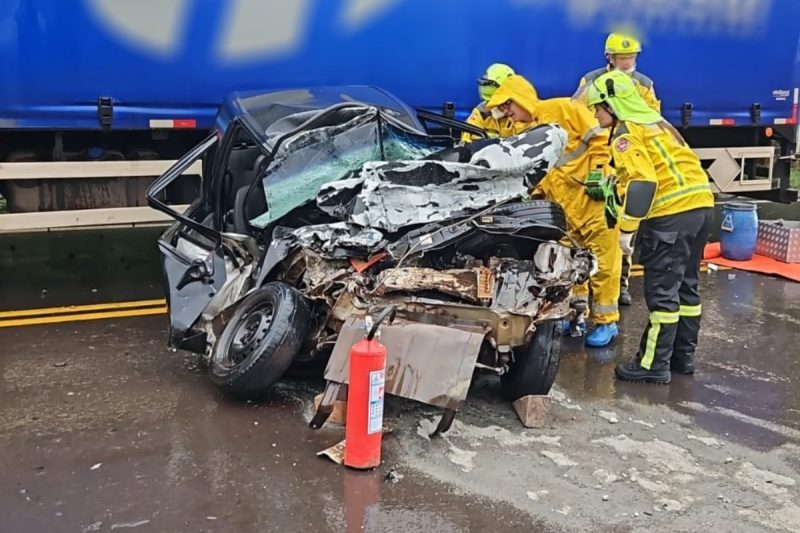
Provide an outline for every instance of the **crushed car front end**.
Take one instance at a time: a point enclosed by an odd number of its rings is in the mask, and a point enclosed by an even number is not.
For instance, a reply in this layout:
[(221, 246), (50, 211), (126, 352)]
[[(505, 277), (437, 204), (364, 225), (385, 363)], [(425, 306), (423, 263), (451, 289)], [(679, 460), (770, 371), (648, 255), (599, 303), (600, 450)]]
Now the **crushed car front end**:
[[(331, 384), (346, 385), (349, 347), (360, 337), (369, 318), (390, 304), (397, 309), (398, 320), (383, 331), (389, 353), (387, 392), (455, 410), (463, 402), (475, 367), (500, 374), (507, 397), (547, 393), (557, 372), (561, 320), (569, 315), (570, 288), (588, 279), (595, 264), (590, 253), (568, 241), (563, 211), (551, 202), (527, 199), (527, 192), (540, 181), (563, 153), (565, 134), (557, 125), (543, 125), (513, 138), (454, 146), (452, 139), (427, 135), (408, 109), (382, 92), (371, 94), (372, 104), (342, 88), (325, 92), (342, 100), (333, 102), (310, 91), (239, 98), (225, 107), (219, 131), (153, 184), (147, 195), (152, 206), (170, 213), (177, 221), (160, 240), (171, 319), (171, 345), (206, 355), (213, 381), (227, 392), (242, 397), (258, 396), (293, 363), (327, 362), (325, 377)], [(171, 212), (158, 198), (173, 177), (205, 155), (202, 197), (184, 215)]]

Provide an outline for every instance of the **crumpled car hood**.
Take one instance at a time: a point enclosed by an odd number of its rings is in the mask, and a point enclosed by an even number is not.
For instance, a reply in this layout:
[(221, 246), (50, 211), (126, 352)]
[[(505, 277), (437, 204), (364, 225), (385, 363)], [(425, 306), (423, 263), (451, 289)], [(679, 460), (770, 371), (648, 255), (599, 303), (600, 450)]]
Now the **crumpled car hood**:
[(543, 125), (523, 134), (495, 141), (476, 150), (466, 163), (436, 160), (381, 162), (371, 162), (364, 165), (359, 176), (331, 182), (322, 187), (317, 197), (317, 204), (320, 209), (331, 215), (353, 224), (395, 232), (408, 226), (445, 220), (466, 215), (494, 204), (523, 196), (543, 178), (563, 153), (567, 138), (564, 130), (555, 125)]

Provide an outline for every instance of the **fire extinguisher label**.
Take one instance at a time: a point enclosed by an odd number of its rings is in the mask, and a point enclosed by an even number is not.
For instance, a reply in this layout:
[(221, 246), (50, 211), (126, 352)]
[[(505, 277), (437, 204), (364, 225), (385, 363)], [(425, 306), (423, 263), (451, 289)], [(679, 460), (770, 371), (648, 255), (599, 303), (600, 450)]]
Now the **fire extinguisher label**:
[(385, 376), (383, 370), (370, 372), (370, 392), (369, 403), (368, 424), (367, 433), (372, 434), (379, 433), (382, 429), (384, 394)]

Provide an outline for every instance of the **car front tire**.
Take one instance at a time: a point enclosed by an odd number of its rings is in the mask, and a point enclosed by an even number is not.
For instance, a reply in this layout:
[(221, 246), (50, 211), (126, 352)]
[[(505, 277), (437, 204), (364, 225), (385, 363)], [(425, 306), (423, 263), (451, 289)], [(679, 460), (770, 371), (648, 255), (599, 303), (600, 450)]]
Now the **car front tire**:
[(210, 379), (227, 394), (240, 399), (255, 399), (263, 395), (266, 390), (285, 373), (300, 349), (312, 326), (313, 317), (308, 303), (301, 293), (283, 283), (273, 282), (265, 285), (244, 298), (216, 342), (211, 354)]
[(509, 401), (514, 401), (522, 397), (530, 395), (547, 395), (555, 380), (559, 364), (562, 339), (562, 324), (560, 319), (546, 321), (540, 324), (534, 333), (533, 340), (529, 345), (515, 350), (515, 359), (508, 372), (501, 376), (502, 395)]

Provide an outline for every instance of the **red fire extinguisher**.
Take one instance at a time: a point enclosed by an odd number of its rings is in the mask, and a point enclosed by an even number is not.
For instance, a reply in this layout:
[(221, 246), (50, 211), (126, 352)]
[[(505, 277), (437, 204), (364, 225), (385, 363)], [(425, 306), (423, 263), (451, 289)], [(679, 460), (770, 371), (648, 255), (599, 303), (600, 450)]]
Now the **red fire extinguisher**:
[(377, 317), (367, 332), (366, 337), (351, 347), (349, 355), (349, 381), (347, 399), (344, 464), (349, 467), (360, 469), (376, 468), (380, 463), (382, 432), (386, 358), (387, 350), (380, 342), (374, 339), (382, 322), (388, 318), (390, 323), (394, 320), (396, 313), (395, 306), (388, 306)]

